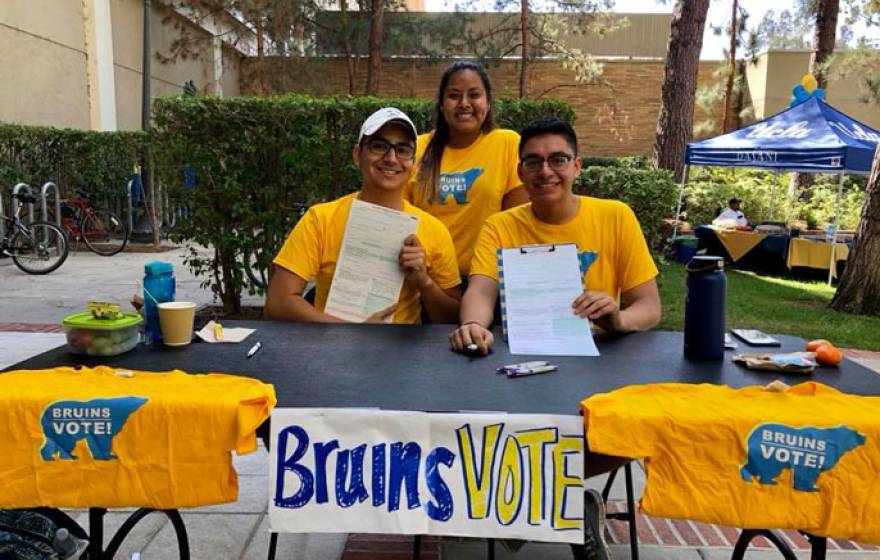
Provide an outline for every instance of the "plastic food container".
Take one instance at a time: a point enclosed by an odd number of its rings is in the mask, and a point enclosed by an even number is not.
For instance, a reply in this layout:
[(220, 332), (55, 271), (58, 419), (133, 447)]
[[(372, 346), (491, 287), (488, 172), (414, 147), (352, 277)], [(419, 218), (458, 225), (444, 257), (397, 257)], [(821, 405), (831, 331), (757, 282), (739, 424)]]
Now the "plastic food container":
[(113, 320), (96, 318), (88, 311), (67, 316), (62, 322), (65, 327), (68, 347), (70, 353), (93, 356), (114, 356), (128, 351), (134, 348), (139, 343), (139, 326), (142, 322), (141, 316), (136, 313), (123, 313), (122, 317)]

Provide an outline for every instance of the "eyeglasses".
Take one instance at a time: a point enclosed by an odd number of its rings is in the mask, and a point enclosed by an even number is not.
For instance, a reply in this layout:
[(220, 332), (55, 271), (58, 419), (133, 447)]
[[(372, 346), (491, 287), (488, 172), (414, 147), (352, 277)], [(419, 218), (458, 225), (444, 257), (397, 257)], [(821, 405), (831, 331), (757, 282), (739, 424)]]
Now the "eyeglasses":
[(527, 156), (521, 159), (521, 163), (524, 169), (529, 172), (536, 172), (542, 169), (545, 161), (549, 164), (550, 168), (557, 171), (565, 170), (571, 161), (575, 159), (574, 155), (563, 153), (554, 153), (545, 158), (535, 155)]
[(366, 145), (370, 152), (375, 155), (384, 157), (393, 148), (398, 159), (403, 160), (410, 160), (414, 158), (415, 152), (415, 146), (407, 143), (392, 144), (386, 140), (381, 138), (374, 138), (367, 141)]

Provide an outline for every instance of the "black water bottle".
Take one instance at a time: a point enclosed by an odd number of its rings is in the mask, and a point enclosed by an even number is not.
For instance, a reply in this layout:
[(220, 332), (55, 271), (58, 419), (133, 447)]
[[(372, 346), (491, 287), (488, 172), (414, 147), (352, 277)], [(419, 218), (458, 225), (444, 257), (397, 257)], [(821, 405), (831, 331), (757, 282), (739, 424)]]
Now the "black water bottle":
[(696, 360), (723, 360), (724, 348), (726, 294), (727, 279), (724, 270), (724, 262), (722, 257), (710, 256), (695, 256), (686, 266), (687, 275), (686, 284), (687, 288), (685, 310), (684, 333), (684, 355), (688, 358)]

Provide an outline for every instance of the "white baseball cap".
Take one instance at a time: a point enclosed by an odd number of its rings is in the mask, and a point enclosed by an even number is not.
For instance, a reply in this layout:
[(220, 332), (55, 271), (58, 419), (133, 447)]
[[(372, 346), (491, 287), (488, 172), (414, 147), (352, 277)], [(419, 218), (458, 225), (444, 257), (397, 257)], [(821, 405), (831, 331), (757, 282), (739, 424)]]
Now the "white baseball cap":
[(365, 120), (360, 130), (358, 141), (359, 145), (364, 137), (372, 135), (388, 123), (393, 121), (397, 121), (405, 125), (408, 131), (411, 131), (414, 139), (418, 136), (417, 129), (409, 117), (402, 111), (394, 107), (385, 107), (376, 111)]

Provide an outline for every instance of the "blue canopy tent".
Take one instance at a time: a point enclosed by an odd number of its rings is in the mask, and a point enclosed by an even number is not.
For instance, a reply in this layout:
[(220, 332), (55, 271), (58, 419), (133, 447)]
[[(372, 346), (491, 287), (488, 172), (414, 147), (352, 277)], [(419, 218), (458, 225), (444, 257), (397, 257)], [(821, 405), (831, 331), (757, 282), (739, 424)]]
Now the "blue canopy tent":
[(880, 139), (880, 132), (849, 117), (817, 97), (811, 97), (805, 101), (777, 114), (727, 134), (687, 144), (684, 179), (681, 186), (676, 218), (680, 213), (690, 165), (762, 168), (782, 172), (833, 173), (840, 175), (835, 213), (834, 240), (836, 235), (842, 184), (844, 174), (869, 174), (874, 154)]

